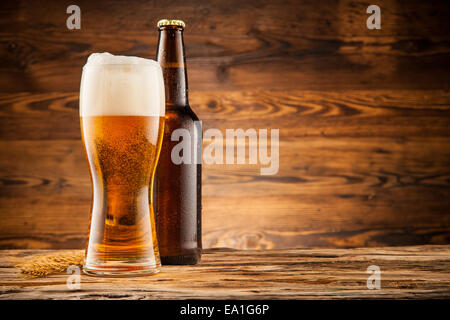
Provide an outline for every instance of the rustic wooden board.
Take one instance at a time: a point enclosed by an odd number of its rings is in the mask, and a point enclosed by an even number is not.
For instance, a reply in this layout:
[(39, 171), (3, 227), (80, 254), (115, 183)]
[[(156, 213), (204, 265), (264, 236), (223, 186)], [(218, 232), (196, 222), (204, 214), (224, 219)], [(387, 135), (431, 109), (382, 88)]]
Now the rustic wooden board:
[[(99, 278), (82, 275), (80, 290), (69, 290), (67, 286), (67, 274), (52, 275), (45, 278), (33, 279), (24, 278), (13, 265), (12, 261), (26, 258), (33, 254), (42, 254), (56, 251), (18, 250), (8, 250), (0, 251), (0, 299), (195, 299), (441, 299), (450, 297), (450, 246), (416, 246), (412, 247), (339, 249), (305, 249), (246, 251), (223, 249), (206, 249), (201, 264), (194, 266), (164, 266), (159, 274), (147, 277), (125, 278)], [(381, 271), (381, 290), (368, 290), (366, 282), (370, 275), (366, 271), (370, 265), (378, 265)]]
[[(449, 136), (450, 94), (449, 90), (356, 90), (322, 91), (290, 90), (246, 90), (244, 91), (212, 91), (202, 92), (194, 91), (190, 93), (191, 106), (202, 121), (205, 129), (216, 128), (223, 130), (227, 128), (280, 128), (280, 136), (290, 141), (312, 136), (327, 137), (350, 137), (354, 138), (373, 137), (389, 137), (401, 142), (416, 137), (436, 138)], [(79, 123), (78, 91), (67, 93), (34, 93), (26, 92), (0, 94), (0, 140), (42, 140), (81, 139)]]
[(156, 21), (166, 17), (178, 17), (186, 21), (186, 46), (188, 57), (190, 88), (196, 90), (299, 88), (308, 89), (365, 89), (382, 88), (387, 89), (450, 88), (449, 69), (450, 9), (446, 1), (408, 1), (407, 5), (400, 1), (376, 1), (382, 10), (382, 30), (368, 30), (366, 24), (368, 3), (364, 1), (275, 1), (257, 0), (244, 3), (238, 0), (188, 1), (171, 1), (170, 6), (164, 1), (78, 1), (82, 14), (81, 30), (67, 30), (66, 25), (68, 3), (55, 0), (43, 1), (2, 1), (0, 7), (1, 68), (0, 87), (3, 92), (33, 91), (37, 92), (74, 91), (78, 89), (82, 66), (90, 52), (109, 51), (117, 54), (136, 55), (154, 58), (156, 51), (157, 38)]
[[(226, 128), (280, 128), (280, 170), (276, 176), (259, 176), (259, 165), (204, 165), (203, 177), (204, 213), (203, 235), (205, 247), (223, 246), (244, 249), (258, 249), (306, 246), (333, 246), (342, 247), (447, 243), (450, 236), (449, 204), (450, 148), (449, 132), (450, 94), (442, 91), (352, 91), (324, 92), (291, 90), (284, 92), (262, 92), (258, 91), (193, 93), (192, 102), (206, 129), (216, 127), (224, 132)], [(77, 93), (20, 93), (4, 95), (0, 100), (0, 180), (0, 246), (4, 248), (83, 248), (88, 224), (91, 190), (88, 171), (80, 140)]]
[(242, 249), (285, 248), (303, 246), (343, 247), (450, 243), (450, 96), (449, 92), (450, 8), (446, 1), (377, 1), (382, 10), (382, 30), (369, 30), (365, 27), (367, 2), (361, 1), (247, 1), (172, 1), (169, 7), (165, 1), (114, 0), (78, 1), (82, 14), (82, 30), (66, 30), (67, 3), (55, 0), (39, 1), (3, 1), (0, 7), (0, 248), (83, 248), (86, 236), (90, 197), (89, 177), (81, 146), (78, 113), (78, 93), (82, 66), (91, 52), (108, 52), (154, 58), (157, 42), (156, 20), (171, 16), (184, 19), (187, 24), (185, 39), (187, 53), (191, 104), (206, 128), (280, 128), (280, 172), (275, 176), (259, 176), (259, 167), (246, 165), (203, 165), (204, 215), (203, 231), (205, 247), (232, 247)]

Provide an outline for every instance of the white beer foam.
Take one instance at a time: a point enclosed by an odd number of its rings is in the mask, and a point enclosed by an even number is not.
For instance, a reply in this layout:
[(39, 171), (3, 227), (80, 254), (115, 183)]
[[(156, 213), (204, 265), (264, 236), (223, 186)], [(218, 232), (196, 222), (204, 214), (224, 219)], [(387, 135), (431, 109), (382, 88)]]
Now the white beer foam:
[(156, 61), (139, 57), (125, 56), (117, 56), (107, 53), (93, 53), (89, 57), (83, 69), (80, 92), (80, 116), (84, 117), (89, 116), (114, 115), (147, 116), (165, 116), (165, 98), (163, 77), (161, 67)]

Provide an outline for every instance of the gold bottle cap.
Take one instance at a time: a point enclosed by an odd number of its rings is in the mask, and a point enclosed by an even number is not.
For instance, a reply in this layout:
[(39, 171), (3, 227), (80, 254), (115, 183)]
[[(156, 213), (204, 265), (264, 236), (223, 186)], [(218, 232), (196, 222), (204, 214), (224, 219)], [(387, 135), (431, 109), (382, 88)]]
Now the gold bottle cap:
[(183, 28), (185, 28), (185, 24), (182, 20), (170, 19), (163, 19), (159, 21), (158, 20), (157, 26), (158, 28), (166, 26), (180, 26)]

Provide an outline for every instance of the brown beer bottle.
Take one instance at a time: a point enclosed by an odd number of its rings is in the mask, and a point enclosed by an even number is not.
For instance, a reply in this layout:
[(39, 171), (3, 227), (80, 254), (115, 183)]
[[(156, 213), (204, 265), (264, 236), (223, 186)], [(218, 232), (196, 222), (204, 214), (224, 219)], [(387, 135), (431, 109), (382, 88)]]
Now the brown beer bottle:
[(157, 60), (162, 67), (165, 87), (166, 107), (164, 136), (155, 181), (154, 195), (156, 226), (162, 264), (195, 264), (200, 261), (202, 249), (201, 228), (201, 151), (202, 137), (201, 126), (198, 118), (189, 106), (186, 63), (183, 38), (184, 22), (179, 20), (162, 20), (158, 22), (159, 36), (157, 55)]

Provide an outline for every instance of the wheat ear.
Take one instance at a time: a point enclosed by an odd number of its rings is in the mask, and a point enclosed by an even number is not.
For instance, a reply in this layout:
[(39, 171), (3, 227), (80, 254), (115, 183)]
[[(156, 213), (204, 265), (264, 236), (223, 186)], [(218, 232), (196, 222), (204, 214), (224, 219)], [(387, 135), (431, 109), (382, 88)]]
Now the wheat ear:
[(50, 274), (59, 273), (66, 271), (68, 267), (73, 265), (77, 266), (82, 267), (84, 260), (84, 250), (77, 250), (75, 251), (42, 255), (38, 255), (25, 258), (25, 260), (14, 265), (19, 269), (21, 273), (33, 278), (44, 277)]

